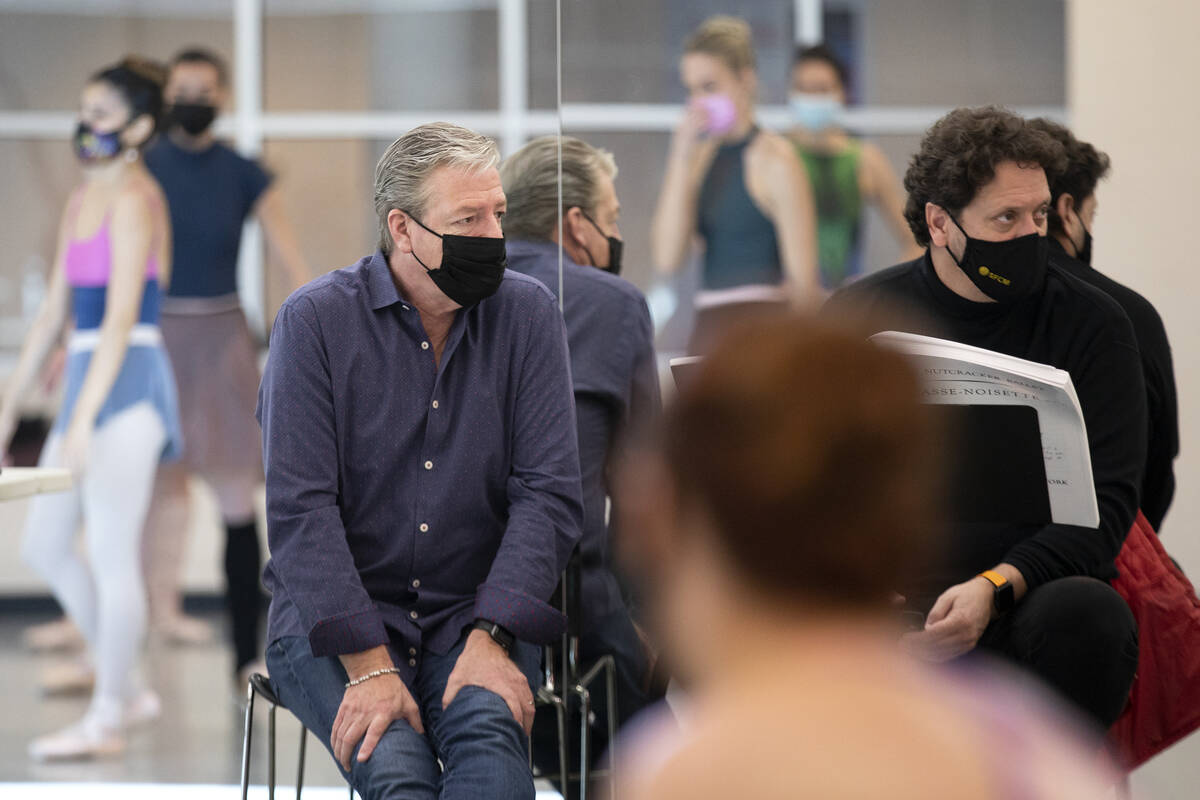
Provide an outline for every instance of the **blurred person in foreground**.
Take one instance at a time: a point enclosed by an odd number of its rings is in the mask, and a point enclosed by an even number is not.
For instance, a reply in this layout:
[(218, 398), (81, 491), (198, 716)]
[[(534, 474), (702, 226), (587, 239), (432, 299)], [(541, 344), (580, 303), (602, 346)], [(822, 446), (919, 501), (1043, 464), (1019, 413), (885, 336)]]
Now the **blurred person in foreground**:
[[(562, 309), (567, 328), (578, 428), (584, 507), (584, 525), (579, 547), (581, 563), (580, 659), (585, 666), (610, 653), (616, 659), (618, 715), (622, 724), (646, 704), (650, 665), (648, 655), (624, 598), (611, 553), (611, 539), (609, 501), (616, 510), (621, 500), (613, 491), (610, 468), (615, 463), (619, 441), (656, 420), (661, 408), (652, 323), (644, 295), (629, 282), (619, 277), (623, 245), (618, 224), (620, 205), (615, 188), (617, 169), (612, 154), (573, 137), (562, 137)], [(533, 140), (504, 161), (499, 170), (509, 205), (504, 222), (510, 268), (536, 278), (557, 294), (559, 288), (558, 137), (548, 136)], [(596, 752), (602, 752), (607, 732), (603, 685), (596, 688)]]
[(923, 257), (870, 275), (834, 294), (823, 311), (834, 319), (897, 308), (909, 314), (899, 330), (943, 338), (1056, 367), (1069, 373), (1083, 411), (1099, 513), (1098, 528), (1058, 524), (956, 523), (941, 562), (927, 574), (907, 576), (901, 591), (917, 611), (929, 611), (924, 630), (905, 639), (912, 651), (932, 661), (950, 660), (979, 649), (1003, 656), (1040, 677), (1076, 705), (1102, 731), (1111, 726), (1126, 706), (1138, 662), (1137, 626), (1127, 604), (1108, 582), (1116, 576), (1114, 562), (1136, 516), (1146, 447), (1146, 397), (1136, 339), (1127, 315), (1109, 296), (1050, 263), (1047, 233), (1052, 204), (1051, 186), (1067, 165), (1061, 144), (1019, 116), (997, 107), (955, 109), (929, 128), (905, 175), (906, 217), (916, 240), (928, 247)]
[(861, 275), (864, 208), (868, 200), (876, 207), (908, 259), (920, 253), (904, 218), (904, 192), (887, 158), (877, 146), (851, 135), (844, 127), (843, 112), (847, 103), (847, 68), (825, 44), (800, 48), (792, 65), (789, 104), (795, 125), (788, 134), (805, 166), (816, 206), (820, 286), (828, 292)]
[(1049, 219), (1050, 262), (1070, 274), (1100, 289), (1121, 305), (1131, 322), (1137, 341), (1147, 391), (1147, 450), (1140, 492), (1140, 507), (1153, 528), (1159, 531), (1175, 493), (1174, 461), (1179, 451), (1178, 404), (1170, 344), (1161, 318), (1152, 304), (1143, 296), (1102, 273), (1092, 265), (1093, 236), (1098, 208), (1097, 185), (1110, 171), (1110, 158), (1091, 144), (1081, 141), (1066, 127), (1043, 118), (1029, 122), (1034, 128), (1045, 132), (1061, 143), (1067, 158), (1067, 167), (1051, 184), (1052, 204)]
[(663, 273), (676, 273), (699, 244), (702, 248), (701, 290), (695, 298), (697, 314), (690, 350), (698, 353), (723, 325), (744, 315), (789, 302), (815, 302), (818, 290), (816, 222), (812, 196), (804, 169), (791, 144), (783, 136), (760, 129), (755, 118), (758, 84), (756, 57), (749, 24), (738, 17), (718, 16), (706, 20), (687, 40), (680, 63), (680, 77), (688, 93), (688, 108), (672, 137), (667, 164), (650, 231), (654, 265)]
[(271, 594), (266, 662), (278, 697), (330, 750), (348, 781), (365, 798), (534, 798), (528, 748), (541, 646), (563, 634), (565, 618), (547, 603), (580, 533), (582, 514), (578, 446), (564, 322), (554, 295), (535, 279), (507, 270), (502, 220), (506, 209), (494, 141), (454, 124), (436, 123), (416, 127), (393, 142), (376, 165), (374, 196), (380, 247), (374, 254), (303, 286), (285, 302), (275, 320), (260, 398), (271, 556), (265, 575)]
[(689, 686), (681, 726), (640, 723), (616, 750), (619, 796), (627, 800), (710, 798), (878, 797), (968, 799), (1096, 798), (1112, 785), (1094, 750), (1078, 742), (1069, 723), (1047, 716), (1045, 698), (1027, 694), (990, 669), (936, 672), (903, 654), (891, 594), (901, 576), (922, 568), (935, 540), (934, 505), (938, 438), (920, 401), (917, 375), (902, 358), (863, 340), (862, 335), (783, 315), (731, 330), (668, 409), (662, 437), (625, 475), (631, 495), (629, 528), (639, 532), (621, 543), (653, 591), (655, 617), (675, 666)]
[[(175, 384), (158, 325), (160, 292), (171, 276), (171, 232), (164, 195), (142, 161), (142, 150), (158, 128), (162, 107), (162, 68), (133, 56), (94, 74), (83, 89), (73, 146), (83, 169), (83, 181), (70, 195), (63, 215), (49, 290), (23, 346), (17, 368), (0, 405), (0, 454), (8, 447), (19, 401), (65, 328), (75, 326), (68, 339), (62, 404), (38, 465), (71, 468), (76, 486), (68, 492), (37, 496), (30, 505), (21, 555), (44, 579), (88, 646), (88, 662), (63, 682), (75, 688), (95, 687), (82, 721), (32, 741), (28, 752), (36, 761), (114, 756), (125, 749), (127, 727), (159, 716), (160, 700), (147, 686), (140, 669), (140, 653), (146, 621), (146, 599), (140, 564), (142, 529), (159, 461), (178, 458), (182, 445)], [(82, 553), (77, 541), (81, 523), (84, 531)]]

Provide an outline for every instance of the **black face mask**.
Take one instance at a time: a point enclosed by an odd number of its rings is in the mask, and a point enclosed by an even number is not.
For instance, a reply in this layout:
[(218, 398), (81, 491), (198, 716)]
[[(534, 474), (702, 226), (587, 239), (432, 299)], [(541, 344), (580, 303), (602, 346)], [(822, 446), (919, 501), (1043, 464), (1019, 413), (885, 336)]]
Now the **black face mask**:
[[(616, 237), (608, 236), (590, 216), (580, 208), (581, 214), (606, 238), (609, 248), (609, 258), (608, 265), (605, 269), (615, 275), (619, 275), (622, 267), (623, 240)], [(594, 266), (598, 266), (593, 255), (584, 247)]]
[(947, 245), (947, 251), (956, 264), (978, 289), (990, 298), (1000, 303), (1010, 303), (1021, 299), (1039, 290), (1043, 284), (1048, 262), (1048, 245), (1046, 237), (1035, 233), (1013, 239), (998, 241), (981, 240), (969, 236), (953, 216), (947, 214), (966, 238), (966, 246), (960, 260)]
[(211, 126), (216, 116), (216, 109), (212, 104), (194, 103), (175, 103), (170, 110), (170, 123), (181, 128), (188, 134), (194, 136), (201, 134)]
[(1080, 225), (1084, 231), (1084, 237), (1082, 246), (1076, 246), (1073, 239), (1072, 244), (1076, 251), (1076, 259), (1085, 264), (1090, 265), (1092, 256), (1093, 239), (1091, 234), (1080, 218)]
[(431, 269), (423, 263), (413, 250), (413, 256), (426, 271), (430, 278), (441, 292), (465, 310), (494, 294), (499, 289), (507, 264), (505, 238), (475, 237), (436, 233), (410, 213), (410, 218), (427, 231), (442, 240), (442, 261), (439, 269)]

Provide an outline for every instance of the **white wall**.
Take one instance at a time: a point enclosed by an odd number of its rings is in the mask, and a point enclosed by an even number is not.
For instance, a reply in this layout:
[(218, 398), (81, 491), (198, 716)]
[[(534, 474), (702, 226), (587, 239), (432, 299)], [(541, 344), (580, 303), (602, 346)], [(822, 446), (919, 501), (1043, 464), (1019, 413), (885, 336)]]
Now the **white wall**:
[[(1068, 102), (1075, 133), (1111, 155), (1113, 176), (1098, 189), (1100, 213), (1095, 226), (1095, 263), (1111, 276), (1138, 290), (1155, 304), (1165, 322), (1172, 346), (1180, 401), (1181, 455), (1176, 465), (1177, 489), (1174, 504), (1163, 526), (1163, 543), (1195, 581), (1200, 571), (1200, 496), (1194, 491), (1200, 474), (1200, 335), (1195, 307), (1200, 291), (1200, 274), (1193, 263), (1194, 239), (1200, 218), (1196, 194), (1200, 181), (1200, 154), (1195, 140), (1200, 121), (1196, 82), (1200, 75), (1200, 54), (1195, 33), (1200, 27), (1200, 4), (1190, 0), (1072, 0), (1068, 9)], [(1193, 734), (1133, 774), (1135, 795), (1166, 800), (1193, 798), (1200, 783), (1200, 734)]]
[(1113, 163), (1112, 176), (1098, 187), (1099, 213), (1095, 227), (1095, 265), (1116, 279), (1138, 290), (1158, 308), (1170, 337), (1179, 392), (1182, 442), (1176, 469), (1178, 486), (1173, 506), (1163, 526), (1164, 543), (1191, 574), (1200, 575), (1200, 496), (1193, 490), (1200, 479), (1200, 330), (1195, 305), (1200, 293), (1200, 273), (1193, 262), (1200, 206), (1196, 198), (1200, 180), (1200, 154), (1196, 141), (1200, 115), (1196, 84), (1200, 76), (1200, 51), (1195, 34), (1200, 27), (1200, 4), (1189, 0), (1073, 0), (1069, 10), (1068, 104), (1075, 133), (1109, 154)]

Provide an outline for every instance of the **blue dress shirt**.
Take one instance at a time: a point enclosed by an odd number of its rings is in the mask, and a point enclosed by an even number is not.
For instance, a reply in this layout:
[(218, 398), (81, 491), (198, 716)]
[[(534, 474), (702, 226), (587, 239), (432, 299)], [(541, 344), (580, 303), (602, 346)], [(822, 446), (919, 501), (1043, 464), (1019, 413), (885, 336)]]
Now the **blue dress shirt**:
[[(583, 534), (579, 545), (582, 562), (582, 622), (585, 632), (607, 615), (626, 609), (613, 569), (611, 541), (614, 534), (606, 517), (610, 460), (621, 435), (651, 425), (662, 409), (654, 346), (654, 330), (645, 298), (633, 284), (602, 269), (577, 264), (564, 254), (562, 265), (562, 292), (577, 413), (584, 510)], [(554, 242), (511, 240), (506, 244), (510, 268), (538, 279), (556, 293), (559, 286), (558, 247)]]
[(307, 636), (314, 656), (333, 656), (390, 644), (397, 664), (412, 678), (422, 649), (445, 654), (475, 618), (492, 619), (526, 642), (545, 643), (562, 633), (565, 618), (546, 603), (580, 534), (582, 511), (576, 428), (564, 324), (554, 296), (537, 281), (508, 270), (496, 295), (455, 316), (438, 366), (417, 310), (400, 296), (384, 256), (379, 252), (347, 268), (330, 273), (297, 290), (282, 306), (274, 324), (258, 408), (263, 435), (270, 551), (264, 579), (272, 594), (268, 637)]

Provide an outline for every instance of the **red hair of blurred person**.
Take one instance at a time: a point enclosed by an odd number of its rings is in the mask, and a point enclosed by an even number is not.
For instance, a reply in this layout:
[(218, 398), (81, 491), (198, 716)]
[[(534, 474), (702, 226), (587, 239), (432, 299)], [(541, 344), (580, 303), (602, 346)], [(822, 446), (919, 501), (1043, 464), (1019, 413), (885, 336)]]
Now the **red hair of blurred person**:
[(920, 401), (917, 374), (901, 356), (874, 345), (855, 329), (790, 315), (769, 316), (731, 326), (664, 416), (662, 457), (681, 504), (693, 503), (710, 517), (719, 548), (747, 586), (779, 603), (854, 608), (886, 607), (897, 576), (910, 575), (925, 562), (936, 536), (937, 433)]

